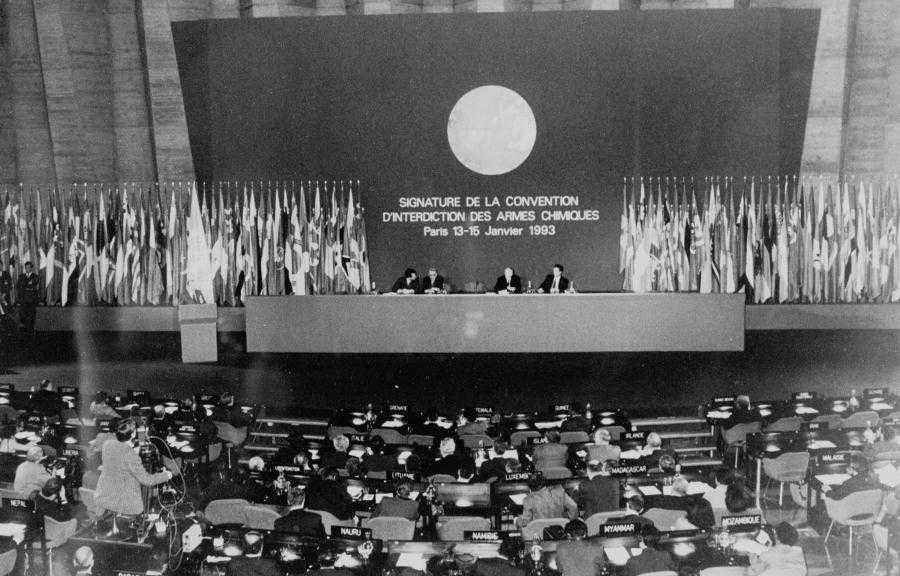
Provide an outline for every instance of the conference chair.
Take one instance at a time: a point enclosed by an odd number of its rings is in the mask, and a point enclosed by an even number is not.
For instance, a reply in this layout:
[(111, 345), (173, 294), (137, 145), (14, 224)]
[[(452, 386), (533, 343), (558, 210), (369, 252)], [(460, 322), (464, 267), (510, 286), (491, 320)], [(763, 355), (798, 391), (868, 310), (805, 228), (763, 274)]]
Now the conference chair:
[(473, 450), (477, 450), (483, 447), (488, 448), (493, 447), (493, 439), (484, 434), (464, 434), (459, 436), (460, 440), (467, 449)]
[(6, 576), (12, 573), (15, 568), (18, 554), (16, 549), (12, 549), (0, 554), (0, 576)]
[(251, 504), (245, 499), (220, 499), (209, 502), (204, 511), (204, 515), (209, 522), (214, 525), (223, 524), (243, 524), (246, 518), (243, 510)]
[(406, 438), (406, 443), (415, 446), (433, 447), (434, 445), (435, 437), (431, 435), (413, 434), (409, 434)]
[(628, 512), (625, 510), (614, 510), (616, 511), (601, 512), (597, 512), (585, 519), (585, 523), (587, 527), (587, 532), (588, 536), (593, 536), (599, 534), (600, 526), (606, 524), (608, 520), (625, 516)]
[(779, 482), (779, 493), (778, 502), (779, 508), (783, 506), (784, 487), (785, 483), (792, 483), (801, 484), (806, 481), (807, 472), (810, 460), (810, 453), (805, 452), (785, 452), (775, 458), (763, 458), (763, 470), (770, 481), (773, 480)]
[(543, 519), (537, 519), (533, 520), (523, 527), (521, 531), (523, 541), (543, 540), (544, 530), (549, 527), (554, 526), (559, 526), (563, 527), (569, 522), (569, 518), (547, 518)]
[(575, 444), (586, 443), (590, 441), (590, 439), (586, 431), (567, 431), (560, 433), (560, 443), (565, 444)]
[(447, 474), (435, 474), (428, 477), (428, 480), (432, 483), (436, 484), (443, 483), (455, 483), (457, 480), (457, 478), (451, 475)]
[(386, 445), (400, 445), (406, 443), (406, 437), (397, 430), (390, 428), (375, 428), (370, 432), (369, 437), (371, 438), (377, 436), (381, 437), (384, 441)]
[(510, 444), (512, 448), (516, 449), (527, 443), (528, 438), (537, 438), (541, 437), (541, 433), (535, 430), (521, 430), (510, 433)]
[(321, 517), (325, 533), (330, 535), (332, 526), (340, 526), (355, 527), (356, 525), (354, 518), (350, 518), (345, 520), (340, 520), (330, 512), (322, 510), (306, 509), (307, 512), (318, 514)]
[(877, 412), (873, 411), (861, 411), (853, 414), (844, 419), (841, 423), (841, 428), (845, 429), (864, 428), (870, 425), (874, 429), (879, 424), (880, 418)]
[(385, 540), (393, 540), (410, 541), (414, 539), (416, 524), (412, 521), (405, 518), (395, 517), (381, 516), (364, 520), (362, 524), (364, 528), (368, 528), (372, 530), (372, 535), (374, 539)]
[(538, 468), (544, 478), (548, 480), (552, 480), (567, 479), (572, 477), (572, 472), (568, 467), (562, 466), (551, 466), (547, 467)]
[(750, 422), (738, 424), (728, 429), (722, 430), (722, 435), (726, 448), (733, 448), (735, 452), (734, 468), (738, 468), (741, 458), (742, 453), (746, 445), (747, 435), (752, 434), (759, 433), (761, 429), (761, 422)]
[(820, 414), (811, 420), (811, 422), (826, 423), (829, 429), (838, 429), (841, 427), (842, 419), (839, 414), (831, 413), (826, 414)]
[(464, 541), (464, 532), (469, 531), (487, 531), (491, 529), (491, 523), (489, 519), (477, 516), (449, 516), (438, 518), (436, 526), (438, 540), (445, 541)]
[(763, 432), (795, 432), (799, 430), (803, 420), (800, 416), (791, 416), (789, 417), (784, 417), (774, 421), (766, 426), (763, 430)]
[(48, 552), (48, 563), (49, 567), (48, 572), (49, 576), (53, 576), (53, 550), (66, 544), (71, 537), (77, 532), (77, 519), (71, 519), (65, 522), (59, 522), (49, 517), (44, 516), (44, 529), (45, 545)]
[(348, 436), (352, 434), (359, 434), (359, 432), (356, 428), (349, 426), (329, 426), (326, 432), (326, 436), (329, 440), (334, 438), (340, 435)]
[(687, 512), (684, 510), (674, 510), (659, 508), (651, 508), (644, 511), (641, 515), (645, 518), (651, 520), (658, 531), (670, 531), (676, 529), (676, 524), (681, 520), (687, 518)]
[(250, 504), (244, 508), (244, 526), (248, 528), (260, 530), (274, 530), (274, 524), (277, 519), (280, 518), (280, 514), (271, 508), (265, 506)]
[(875, 518), (881, 507), (883, 495), (882, 490), (874, 489), (852, 493), (840, 500), (833, 500), (825, 496), (824, 501), (827, 514), (831, 521), (823, 543), (828, 554), (827, 543), (835, 525), (848, 527), (849, 531), (848, 548), (848, 554), (852, 560), (854, 532), (854, 528), (871, 527), (874, 523)]
[(227, 422), (221, 422), (213, 421), (218, 431), (218, 437), (222, 442), (227, 453), (227, 458), (229, 469), (232, 465), (232, 455), (233, 449), (239, 447), (246, 441), (248, 434), (248, 429), (246, 426), (238, 428)]

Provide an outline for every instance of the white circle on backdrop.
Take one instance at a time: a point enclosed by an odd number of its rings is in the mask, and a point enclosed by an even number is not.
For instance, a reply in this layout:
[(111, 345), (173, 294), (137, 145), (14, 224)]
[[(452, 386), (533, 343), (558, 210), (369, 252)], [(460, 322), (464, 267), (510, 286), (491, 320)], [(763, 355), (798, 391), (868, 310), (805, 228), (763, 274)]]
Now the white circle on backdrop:
[(474, 172), (484, 175), (499, 175), (512, 171), (524, 162), (532, 151), (536, 138), (536, 121), (530, 106), (518, 93), (506, 87), (494, 85), (485, 85), (470, 90), (457, 101), (450, 113), (447, 125), (447, 135), (450, 148), (459, 162)]

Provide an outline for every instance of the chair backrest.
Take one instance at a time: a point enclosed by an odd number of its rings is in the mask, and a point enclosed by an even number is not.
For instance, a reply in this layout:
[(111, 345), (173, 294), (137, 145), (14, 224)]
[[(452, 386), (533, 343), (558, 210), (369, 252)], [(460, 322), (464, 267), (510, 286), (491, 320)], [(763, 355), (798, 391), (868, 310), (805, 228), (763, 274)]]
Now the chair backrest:
[(541, 436), (540, 432), (533, 430), (526, 430), (522, 431), (517, 431), (510, 434), (510, 444), (512, 448), (519, 448), (524, 443), (526, 443), (528, 438), (537, 438)]
[(366, 476), (367, 479), (380, 480), (387, 480), (387, 471), (383, 470), (376, 470), (374, 471), (367, 471)]
[(536, 519), (529, 522), (526, 526), (522, 528), (522, 538), (525, 542), (537, 539), (541, 540), (543, 539), (544, 529), (551, 526), (564, 526), (570, 521), (566, 518), (546, 518), (544, 519)]
[(621, 439), (621, 435), (627, 431), (624, 426), (616, 425), (610, 426), (604, 426), (603, 428), (609, 432), (610, 436), (612, 442), (617, 442)]
[(226, 422), (213, 421), (218, 431), (218, 437), (224, 441), (236, 446), (242, 444), (247, 439), (248, 433), (247, 426), (238, 428)]
[(354, 527), (356, 522), (352, 518), (345, 520), (340, 520), (330, 512), (322, 510), (306, 509), (307, 512), (316, 513), (321, 517), (325, 533), (330, 535), (332, 526), (343, 526)]
[(810, 453), (805, 452), (786, 452), (775, 458), (769, 458), (763, 459), (763, 467), (766, 475), (775, 480), (786, 482), (799, 482), (805, 479), (810, 459)]
[(406, 436), (402, 435), (399, 431), (389, 428), (375, 428), (370, 433), (370, 438), (377, 436), (381, 437), (385, 443), (390, 445), (405, 444), (406, 442)]
[(743, 566), (720, 566), (718, 567), (713, 567), (704, 569), (699, 572), (699, 576), (745, 576), (747, 573), (747, 568)]
[(15, 567), (17, 559), (17, 549), (12, 549), (0, 554), (0, 576), (6, 576), (12, 573)]
[(652, 521), (655, 527), (660, 531), (667, 531), (672, 530), (680, 519), (686, 518), (687, 514), (686, 510), (674, 510), (659, 508), (651, 508), (643, 512), (642, 516)]
[(841, 427), (842, 419), (839, 414), (831, 413), (826, 414), (820, 414), (812, 419), (812, 422), (824, 422), (828, 424), (829, 428), (834, 429), (838, 429)]
[(560, 433), (560, 442), (564, 444), (573, 444), (589, 442), (590, 439), (586, 431), (566, 431)]
[(77, 519), (74, 518), (64, 522), (59, 522), (50, 517), (45, 516), (44, 521), (46, 542), (48, 548), (56, 548), (65, 544), (69, 538), (73, 536), (77, 530)]
[(545, 479), (550, 480), (566, 479), (572, 477), (572, 472), (568, 467), (553, 466), (541, 468), (539, 470)]
[(439, 483), (446, 482), (453, 483), (457, 480), (454, 476), (447, 474), (435, 474), (427, 478), (433, 483)]
[(803, 420), (800, 416), (792, 416), (790, 417), (783, 417), (771, 423), (765, 427), (764, 432), (795, 432), (799, 430)]
[(482, 446), (487, 447), (493, 447), (493, 441), (489, 436), (482, 434), (463, 434), (458, 437), (465, 447), (469, 449), (478, 449)]
[(878, 424), (880, 419), (876, 411), (862, 411), (861, 412), (857, 412), (844, 419), (841, 424), (841, 428), (847, 429), (856, 428), (863, 428), (870, 424), (874, 429)]
[(399, 540), (408, 541), (413, 540), (415, 533), (415, 522), (405, 518), (384, 516), (371, 518), (363, 522), (363, 527), (372, 529), (373, 538), (383, 540)]
[(437, 527), (437, 532), (438, 540), (445, 541), (460, 541), (464, 540), (464, 531), (486, 531), (491, 529), (491, 523), (489, 519), (477, 516), (447, 516), (438, 520)]
[(878, 489), (853, 492), (840, 500), (832, 500), (826, 496), (824, 500), (827, 513), (829, 517), (839, 524), (845, 524), (852, 521), (864, 520), (870, 515), (869, 522), (874, 521), (874, 517), (880, 510), (883, 496), (883, 492)]
[(332, 439), (340, 435), (348, 436), (352, 434), (359, 434), (358, 430), (350, 426), (329, 426), (326, 432), (327, 439)]
[(244, 509), (251, 504), (243, 499), (221, 499), (210, 502), (205, 509), (204, 514), (208, 521), (213, 524), (243, 524), (245, 520)]
[(275, 521), (281, 516), (274, 510), (265, 506), (255, 505), (252, 504), (244, 508), (245, 519), (243, 523), (246, 527), (259, 530), (273, 530)]
[(414, 446), (417, 445), (428, 447), (434, 446), (435, 437), (431, 435), (413, 434), (409, 434), (406, 438), (407, 443)]
[(621, 448), (614, 445), (591, 445), (585, 446), (589, 456), (589, 459), (595, 459), (601, 462), (608, 460), (619, 460), (621, 452)]
[(731, 445), (745, 442), (747, 434), (758, 433), (761, 429), (761, 422), (750, 422), (748, 423), (741, 423), (723, 431), (723, 437), (726, 443), (727, 444)]
[(599, 533), (599, 527), (604, 524), (610, 519), (625, 516), (628, 512), (625, 510), (615, 510), (617, 511), (602, 512), (598, 512), (585, 519), (585, 523), (587, 527), (588, 536), (593, 536)]
[(80, 502), (82, 502), (86, 509), (90, 518), (95, 518), (99, 515), (99, 511), (95, 503), (94, 497), (95, 491), (84, 487), (79, 487), (78, 490)]

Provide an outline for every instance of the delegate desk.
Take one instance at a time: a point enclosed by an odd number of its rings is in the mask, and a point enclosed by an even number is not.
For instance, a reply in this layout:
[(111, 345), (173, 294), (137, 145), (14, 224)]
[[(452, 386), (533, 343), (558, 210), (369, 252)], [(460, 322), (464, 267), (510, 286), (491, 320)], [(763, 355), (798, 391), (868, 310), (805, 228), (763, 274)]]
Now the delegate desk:
[(672, 294), (587, 293), (583, 294), (505, 296), (482, 294), (465, 295), (257, 297), (245, 297), (247, 352), (308, 353), (589, 352), (631, 351), (742, 351), (744, 346), (744, 297), (739, 294)]

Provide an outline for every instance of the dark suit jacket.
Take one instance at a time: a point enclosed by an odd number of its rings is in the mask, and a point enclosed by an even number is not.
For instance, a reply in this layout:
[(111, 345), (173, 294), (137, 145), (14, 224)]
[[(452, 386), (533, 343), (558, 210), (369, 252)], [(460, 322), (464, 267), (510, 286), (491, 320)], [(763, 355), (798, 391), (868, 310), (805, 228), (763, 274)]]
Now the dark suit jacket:
[(421, 288), (423, 292), (432, 288), (435, 288), (440, 290), (444, 290), (444, 278), (438, 274), (435, 278), (434, 282), (432, 283), (430, 276), (425, 276), (422, 280), (421, 284)]
[[(553, 283), (554, 278), (552, 274), (548, 274), (545, 279), (539, 287), (546, 293), (550, 293)], [(565, 276), (561, 276), (559, 280), (558, 288), (560, 292), (564, 292), (568, 289), (569, 285), (569, 281)]]
[(602, 546), (582, 540), (580, 541), (568, 541), (560, 542), (557, 547), (557, 564), (564, 576), (597, 576), (602, 572), (604, 564), (604, 555)]
[(589, 433), (591, 432), (593, 428), (591, 423), (585, 416), (578, 414), (580, 415), (573, 416), (565, 420), (560, 427), (560, 432), (577, 431), (583, 431)]
[(384, 516), (405, 518), (412, 521), (416, 521), (419, 517), (420, 513), (420, 505), (418, 501), (405, 499), (394, 497), (384, 497), (376, 507), (372, 515), (374, 517)]
[(402, 289), (412, 289), (416, 293), (421, 293), (421, 288), (420, 281), (418, 277), (414, 280), (411, 283), (407, 284), (405, 276), (402, 276), (396, 280), (391, 289), (391, 292), (396, 292)]
[(521, 293), (522, 289), (521, 278), (517, 275), (513, 274), (509, 282), (507, 282), (506, 277), (502, 275), (497, 278), (494, 288), (495, 293), (505, 290), (509, 287), (514, 287), (514, 293)]
[(343, 520), (351, 518), (354, 514), (352, 499), (341, 482), (326, 480), (316, 480), (308, 485), (306, 499), (306, 509), (326, 511)]
[(646, 573), (670, 570), (675, 570), (675, 564), (669, 552), (665, 551), (659, 551), (652, 547), (647, 547), (640, 555), (630, 558), (625, 566), (624, 572), (628, 576), (638, 576)]
[(274, 522), (274, 529), (277, 531), (290, 532), (305, 537), (324, 539), (326, 535), (325, 534), (321, 516), (317, 514), (300, 509), (294, 509)]
[(575, 500), (583, 517), (587, 518), (598, 512), (606, 512), (620, 509), (619, 503), (620, 497), (620, 484), (617, 479), (605, 476), (596, 476), (592, 479), (582, 481), (575, 494)]
[(543, 469), (551, 467), (562, 467), (566, 466), (568, 455), (568, 450), (567, 446), (557, 443), (549, 443), (545, 444), (540, 444), (535, 446), (533, 452), (533, 462), (536, 469)]
[(504, 458), (494, 458), (483, 463), (480, 469), (478, 476), (479, 481), (486, 481), (492, 478), (502, 481), (504, 479), (506, 472), (506, 464), (507, 460)]
[(259, 558), (254, 558), (236, 557), (229, 562), (226, 572), (226, 576), (281, 576), (281, 571), (278, 565), (274, 560)]
[(701, 494), (694, 494), (685, 496), (663, 495), (659, 495), (649, 496), (645, 498), (644, 505), (645, 510), (652, 508), (657, 508), (669, 510), (683, 510), (688, 513), (687, 520), (699, 528), (708, 529), (715, 525), (715, 517), (711, 506), (709, 502), (703, 498)]

